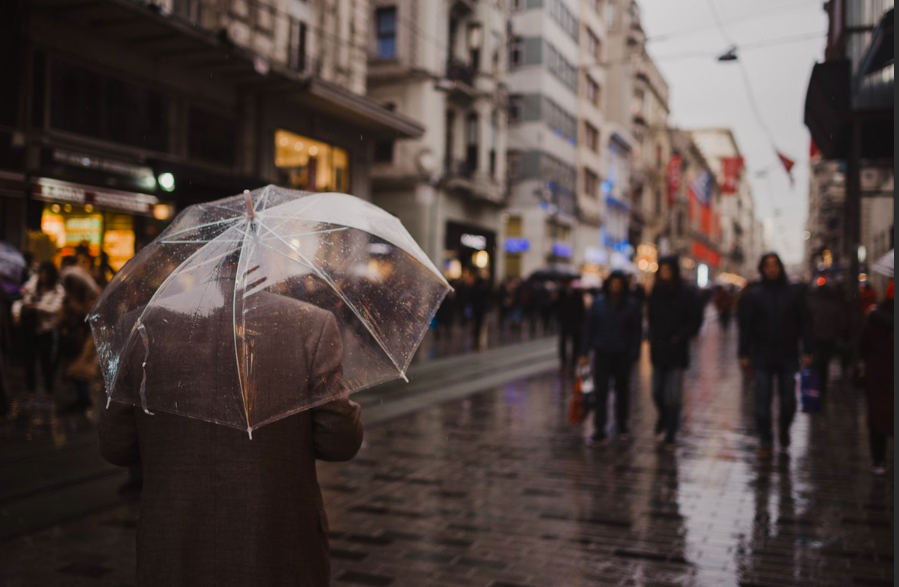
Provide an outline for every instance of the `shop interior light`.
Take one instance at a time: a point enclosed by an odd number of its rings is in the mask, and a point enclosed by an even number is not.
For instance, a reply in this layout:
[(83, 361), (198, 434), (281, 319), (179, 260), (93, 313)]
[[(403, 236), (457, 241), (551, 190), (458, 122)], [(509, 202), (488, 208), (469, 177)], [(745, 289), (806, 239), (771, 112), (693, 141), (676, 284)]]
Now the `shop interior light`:
[(164, 191), (169, 192), (174, 191), (175, 187), (175, 177), (172, 173), (168, 172), (164, 172), (158, 176), (157, 180), (159, 185)]
[(51, 211), (54, 213), (59, 213), (61, 209), (61, 207), (57, 204), (53, 204), (51, 207)]
[(156, 204), (153, 208), (153, 216), (156, 220), (165, 221), (170, 219), (174, 214), (174, 207), (169, 204)]
[(708, 265), (703, 263), (698, 265), (697, 272), (697, 284), (701, 289), (707, 286), (709, 282), (709, 270)]
[(86, 204), (84, 208), (85, 210), (85, 212), (89, 213), (93, 212), (94, 209), (92, 205), (90, 204)]
[(293, 149), (298, 152), (302, 151), (304, 147), (304, 144), (300, 141), (298, 141), (294, 143)]
[(318, 148), (315, 146), (311, 146), (308, 151), (310, 156), (316, 156), (318, 153)]
[(476, 267), (483, 269), (487, 267), (489, 263), (489, 252), (482, 250), (477, 252), (473, 256), (473, 262)]

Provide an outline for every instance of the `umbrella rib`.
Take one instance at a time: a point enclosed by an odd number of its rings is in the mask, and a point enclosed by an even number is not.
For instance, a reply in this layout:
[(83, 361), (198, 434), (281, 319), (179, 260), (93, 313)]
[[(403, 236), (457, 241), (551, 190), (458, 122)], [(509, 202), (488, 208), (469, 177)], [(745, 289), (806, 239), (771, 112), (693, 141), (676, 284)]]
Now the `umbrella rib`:
[[(126, 354), (129, 347), (133, 339), (138, 327), (142, 322), (144, 316), (155, 300), (162, 291), (175, 276), (181, 273), (185, 266), (209, 245), (204, 245), (192, 253), (167, 276), (153, 294), (133, 325), (122, 347), (122, 351), (118, 357), (120, 363), (122, 355)], [(118, 381), (121, 370), (119, 367), (116, 371), (115, 376), (107, 392), (110, 400)], [(233, 253), (232, 249), (228, 254)]]
[[(349, 229), (349, 227), (341, 227), (333, 229), (328, 229), (317, 231), (301, 233), (289, 235), (283, 235), (283, 238), (298, 238), (307, 236), (311, 236), (323, 234), (329, 234), (331, 233), (345, 231)], [(265, 240), (274, 240), (274, 238), (262, 239)]]
[[(252, 439), (252, 432), (249, 421), (249, 410), (244, 386), (238, 347), (238, 342), (236, 317), (237, 295), (239, 284), (240, 276), (236, 275), (232, 297), (232, 326), (236, 365), (241, 396), (244, 406), (244, 412), (247, 424), (247, 430)], [(243, 244), (239, 249), (239, 254), (237, 264), (237, 271), (239, 272), (243, 258), (247, 238), (250, 232), (250, 226), (248, 225), (244, 233)], [(246, 270), (244, 267), (244, 278), (246, 274)]]
[[(408, 383), (408, 379), (404, 371), (399, 365), (387, 348), (385, 343), (379, 335), (373, 330), (371, 326), (363, 317), (361, 313), (356, 307), (327, 275), (312, 263), (295, 247), (275, 233), (271, 233), (289, 248), (295, 252), (303, 261), (305, 265), (309, 266), (316, 274), (328, 284), (360, 321), (365, 328), (372, 336), (393, 364), (402, 378)], [(266, 226), (265, 228), (271, 232)]]
[(224, 219), (217, 221), (203, 224), (195, 226), (190, 228), (177, 231), (167, 236), (169, 238), (183, 234), (196, 231), (197, 230), (203, 228), (220, 225), (225, 223), (238, 221), (244, 218), (241, 216), (235, 216), (235, 217)]

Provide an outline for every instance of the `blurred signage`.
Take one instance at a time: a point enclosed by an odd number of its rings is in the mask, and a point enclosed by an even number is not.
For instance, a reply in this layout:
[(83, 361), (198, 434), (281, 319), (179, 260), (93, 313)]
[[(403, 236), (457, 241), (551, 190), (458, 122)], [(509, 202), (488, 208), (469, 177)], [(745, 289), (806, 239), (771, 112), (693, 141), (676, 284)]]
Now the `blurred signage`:
[(528, 239), (524, 238), (506, 238), (504, 243), (505, 251), (508, 253), (520, 253), (528, 251), (530, 248), (530, 243)]
[(89, 204), (104, 208), (152, 216), (155, 205), (159, 203), (156, 197), (144, 194), (103, 189), (45, 178), (39, 178), (33, 183), (32, 194), (35, 199), (51, 202), (76, 204), (80, 205)]
[(668, 201), (669, 205), (673, 204), (681, 187), (682, 179), (682, 158), (678, 155), (673, 155), (668, 165), (667, 175), (668, 177)]
[(466, 247), (478, 250), (485, 250), (487, 247), (487, 237), (482, 235), (467, 233), (461, 234), (460, 240), (461, 244)]
[(553, 243), (552, 254), (557, 257), (564, 258), (571, 258), (572, 254), (572, 248), (570, 245), (563, 243)]
[(119, 188), (152, 191), (156, 189), (156, 179), (152, 169), (148, 166), (103, 157), (92, 154), (57, 148), (46, 147), (42, 149), (41, 166), (44, 174), (87, 183), (96, 183)]
[(608, 253), (603, 249), (599, 247), (591, 247), (585, 247), (585, 261), (589, 263), (600, 265), (605, 264), (608, 260)]
[(721, 157), (722, 167), (722, 177), (721, 194), (736, 194), (740, 174), (743, 168), (744, 163), (744, 159), (738, 155), (734, 157)]

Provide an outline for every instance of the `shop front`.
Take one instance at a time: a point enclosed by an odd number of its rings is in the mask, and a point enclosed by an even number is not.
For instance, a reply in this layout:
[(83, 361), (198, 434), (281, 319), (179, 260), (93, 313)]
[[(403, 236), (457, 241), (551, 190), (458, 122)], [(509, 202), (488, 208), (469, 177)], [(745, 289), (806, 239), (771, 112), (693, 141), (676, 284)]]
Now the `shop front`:
[(275, 132), (275, 167), (277, 168), (279, 184), (290, 188), (315, 192), (331, 192), (350, 193), (350, 160), (348, 151), (338, 146), (285, 130), (280, 129)]
[(173, 214), (173, 206), (159, 201), (155, 196), (79, 184), (41, 177), (34, 180), (31, 185), (32, 208), (39, 212), (39, 230), (32, 230), (28, 236), (28, 250), (34, 253), (37, 260), (58, 260), (63, 256), (74, 254), (79, 249), (86, 249), (92, 257), (97, 258), (105, 254), (112, 269), (117, 271), (144, 245), (157, 235)]
[(496, 232), (478, 226), (450, 221), (446, 223), (444, 254), (442, 268), (447, 279), (459, 279), (466, 269), (478, 273), (487, 272), (492, 283), (494, 277), (496, 261)]

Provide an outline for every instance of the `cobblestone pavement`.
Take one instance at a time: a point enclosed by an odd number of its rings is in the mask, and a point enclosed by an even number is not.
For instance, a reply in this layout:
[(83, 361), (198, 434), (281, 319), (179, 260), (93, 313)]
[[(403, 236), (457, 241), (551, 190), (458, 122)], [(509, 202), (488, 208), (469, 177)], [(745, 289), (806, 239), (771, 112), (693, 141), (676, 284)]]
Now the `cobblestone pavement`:
[[(595, 449), (583, 445), (585, 430), (567, 424), (566, 384), (553, 374), (520, 380), (467, 398), (435, 405), (368, 429), (366, 445), (354, 462), (319, 468), (329, 514), (334, 585), (533, 587), (597, 585), (670, 586), (885, 586), (893, 584), (893, 472), (881, 479), (869, 474), (864, 407), (859, 394), (836, 386), (823, 413), (811, 417), (800, 413), (793, 428), (793, 446), (768, 464), (757, 463), (752, 435), (751, 401), (734, 361), (734, 332), (723, 335), (710, 323), (697, 342), (695, 367), (687, 374), (681, 443), (675, 453), (660, 451), (651, 431), (655, 416), (648, 392), (648, 364), (642, 362), (633, 394), (632, 439)], [(135, 504), (111, 510), (4, 544), (0, 556), (0, 585), (124, 586), (133, 584)]]

